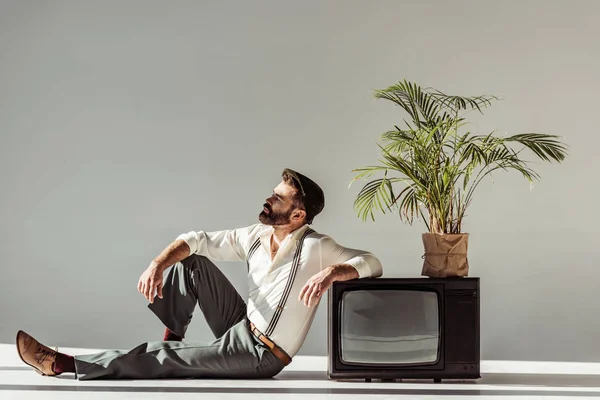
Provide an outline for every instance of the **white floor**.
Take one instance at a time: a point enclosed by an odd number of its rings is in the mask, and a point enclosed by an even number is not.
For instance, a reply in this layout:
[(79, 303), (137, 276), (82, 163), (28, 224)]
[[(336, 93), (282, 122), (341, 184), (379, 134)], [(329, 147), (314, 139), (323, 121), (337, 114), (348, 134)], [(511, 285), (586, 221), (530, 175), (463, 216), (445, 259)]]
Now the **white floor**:
[[(482, 361), (482, 378), (474, 381), (453, 381), (436, 384), (429, 380), (416, 380), (397, 382), (332, 381), (326, 378), (326, 357), (297, 356), (281, 374), (270, 380), (157, 380), (117, 381), (76, 381), (73, 374), (66, 374), (60, 377), (41, 377), (19, 359), (14, 344), (0, 344), (0, 400), (41, 398), (46, 399), (151, 399), (216, 398), (220, 400), (239, 399), (342, 399), (349, 400), (362, 398), (375, 399), (409, 398), (414, 399), (468, 399), (474, 397), (481, 399), (600, 399), (600, 363), (546, 363), (499, 361)], [(79, 354), (91, 353), (96, 350), (60, 348), (66, 353)]]

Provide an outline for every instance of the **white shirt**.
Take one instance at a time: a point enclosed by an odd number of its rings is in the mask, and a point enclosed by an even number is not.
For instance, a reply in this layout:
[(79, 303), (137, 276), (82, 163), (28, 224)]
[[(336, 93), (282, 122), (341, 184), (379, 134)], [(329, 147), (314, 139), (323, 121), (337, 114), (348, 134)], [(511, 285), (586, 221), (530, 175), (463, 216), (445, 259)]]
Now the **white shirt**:
[[(358, 272), (360, 278), (382, 276), (382, 267), (380, 261), (372, 254), (366, 251), (347, 248), (336, 243), (331, 237), (316, 232), (307, 224), (290, 233), (280, 245), (275, 258), (271, 261), (270, 238), (275, 229), (271, 226), (259, 223), (246, 227), (237, 229), (211, 232), (194, 231), (180, 235), (176, 239), (183, 239), (190, 248), (190, 254), (201, 255), (216, 261), (248, 261), (248, 275), (249, 297), (247, 303), (247, 317), (264, 334), (280, 347), (291, 357), (297, 353), (304, 341), (314, 318), (318, 306), (308, 307), (298, 300), (300, 291), (310, 278), (330, 265), (341, 264), (351, 264)], [(296, 251), (303, 237), (303, 244), (299, 255)], [(252, 256), (247, 260), (250, 251)]]

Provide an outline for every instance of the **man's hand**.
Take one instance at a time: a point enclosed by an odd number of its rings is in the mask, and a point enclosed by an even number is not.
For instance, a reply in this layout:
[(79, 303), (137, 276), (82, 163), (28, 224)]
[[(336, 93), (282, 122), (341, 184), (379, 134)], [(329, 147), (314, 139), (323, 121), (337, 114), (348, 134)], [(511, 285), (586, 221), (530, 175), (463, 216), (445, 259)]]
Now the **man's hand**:
[(190, 248), (184, 240), (178, 239), (172, 243), (159, 254), (151, 263), (141, 276), (138, 283), (138, 291), (147, 299), (152, 303), (155, 296), (155, 290), (158, 290), (158, 297), (162, 299), (163, 277), (163, 272), (170, 266), (186, 258), (190, 255)]
[(163, 283), (163, 270), (153, 261), (148, 268), (143, 272), (139, 280), (138, 285), (138, 291), (151, 303), (153, 303), (155, 295), (155, 291), (157, 290), (158, 297), (162, 299), (163, 297), (162, 291)]
[(328, 267), (311, 277), (299, 293), (298, 301), (304, 302), (304, 305), (310, 307), (317, 304), (322, 296), (330, 287), (334, 281), (344, 281), (358, 278), (359, 276), (358, 272), (352, 265), (346, 264), (336, 264)]
[(314, 305), (318, 304), (321, 297), (330, 287), (334, 280), (334, 270), (333, 265), (324, 269), (310, 278), (300, 292), (298, 300), (304, 303), (305, 306), (311, 307)]

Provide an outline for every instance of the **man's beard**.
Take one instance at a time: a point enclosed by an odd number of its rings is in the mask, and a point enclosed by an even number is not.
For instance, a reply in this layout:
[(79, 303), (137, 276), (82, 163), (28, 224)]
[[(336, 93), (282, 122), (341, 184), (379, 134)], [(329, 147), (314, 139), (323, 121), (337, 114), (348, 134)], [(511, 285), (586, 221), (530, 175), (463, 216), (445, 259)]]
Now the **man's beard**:
[(268, 214), (264, 209), (259, 215), (259, 221), (264, 224), (273, 226), (280, 225), (287, 225), (290, 221), (290, 217), (292, 213), (292, 209), (285, 211), (287, 212), (282, 212), (278, 213), (273, 211), (266, 203), (263, 207), (267, 207), (269, 211)]

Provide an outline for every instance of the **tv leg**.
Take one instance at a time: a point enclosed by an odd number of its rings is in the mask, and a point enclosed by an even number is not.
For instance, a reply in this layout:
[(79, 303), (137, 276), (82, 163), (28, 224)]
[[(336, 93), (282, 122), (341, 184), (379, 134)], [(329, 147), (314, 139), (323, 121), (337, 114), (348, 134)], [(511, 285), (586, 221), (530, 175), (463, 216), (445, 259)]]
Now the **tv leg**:
[(365, 382), (370, 383), (371, 382), (371, 378), (365, 378)]
[(434, 381), (434, 383), (441, 383), (442, 379), (440, 378), (435, 378)]

